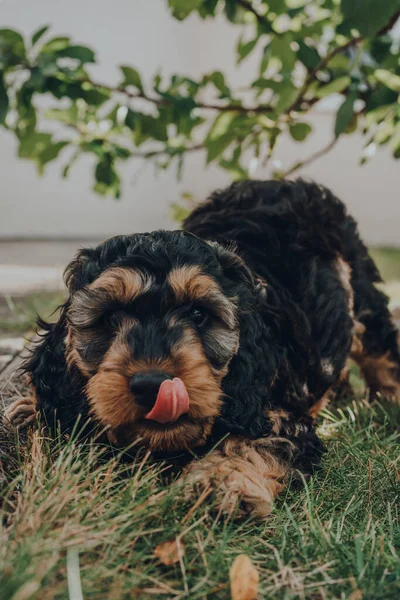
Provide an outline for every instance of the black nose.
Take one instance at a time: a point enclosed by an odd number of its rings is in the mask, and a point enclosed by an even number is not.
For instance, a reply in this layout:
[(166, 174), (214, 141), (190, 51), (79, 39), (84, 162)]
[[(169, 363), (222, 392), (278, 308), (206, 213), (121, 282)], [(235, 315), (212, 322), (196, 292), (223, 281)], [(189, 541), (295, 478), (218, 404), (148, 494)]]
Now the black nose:
[(166, 373), (157, 371), (147, 371), (149, 372), (137, 373), (131, 378), (130, 385), (130, 390), (134, 395), (137, 402), (149, 410), (154, 406), (160, 386), (163, 381), (174, 378), (172, 376)]

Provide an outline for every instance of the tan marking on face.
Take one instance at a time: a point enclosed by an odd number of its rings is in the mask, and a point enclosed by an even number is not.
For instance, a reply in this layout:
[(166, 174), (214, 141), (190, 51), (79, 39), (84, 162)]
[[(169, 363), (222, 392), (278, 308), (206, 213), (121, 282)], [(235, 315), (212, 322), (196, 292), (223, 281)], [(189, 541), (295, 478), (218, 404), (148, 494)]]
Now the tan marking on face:
[(211, 304), (216, 312), (226, 323), (232, 330), (236, 325), (236, 312), (233, 300), (229, 300), (223, 293), (217, 282), (211, 277), (202, 273), (200, 267), (195, 266), (177, 268), (171, 271), (168, 277), (168, 282), (173, 292), (178, 303), (182, 303), (190, 301), (206, 300)]
[(86, 332), (81, 332), (75, 336), (72, 332), (70, 325), (67, 323), (67, 334), (64, 342), (66, 349), (66, 360), (68, 369), (71, 369), (74, 365), (85, 377), (90, 377), (92, 370), (86, 362), (81, 357), (75, 345), (75, 344), (79, 344), (79, 348), (90, 342), (91, 336)]
[[(105, 303), (116, 302), (122, 304), (132, 303), (136, 298), (150, 290), (154, 282), (153, 278), (139, 271), (128, 268), (114, 267), (105, 271), (90, 285), (74, 294), (67, 314), (68, 322), (67, 328), (68, 332), (65, 340), (67, 363), (70, 367), (74, 365), (88, 378), (96, 366), (82, 357), (82, 352), (92, 343), (99, 339), (102, 334), (96, 327), (96, 321), (103, 313)], [(130, 319), (129, 323), (134, 324), (134, 319)]]
[[(129, 443), (141, 437), (143, 444), (151, 450), (171, 451), (202, 445), (210, 433), (214, 421), (220, 412), (222, 404), (221, 395), (221, 385), (222, 375), (216, 375), (212, 370), (206, 358), (201, 343), (190, 329), (187, 329), (168, 359), (148, 361), (133, 361), (122, 331), (111, 345), (98, 371), (89, 381), (86, 389), (92, 413), (103, 426), (110, 427), (121, 444)], [(143, 419), (148, 410), (137, 404), (129, 388), (130, 379), (134, 374), (158, 369), (183, 380), (187, 389), (190, 401), (189, 414), (179, 421), (166, 426)]]
[(140, 271), (129, 268), (113, 267), (103, 272), (99, 277), (88, 286), (90, 290), (100, 290), (105, 292), (114, 299), (123, 303), (127, 303), (131, 302), (140, 295), (149, 291), (153, 282), (153, 278), (145, 274)]

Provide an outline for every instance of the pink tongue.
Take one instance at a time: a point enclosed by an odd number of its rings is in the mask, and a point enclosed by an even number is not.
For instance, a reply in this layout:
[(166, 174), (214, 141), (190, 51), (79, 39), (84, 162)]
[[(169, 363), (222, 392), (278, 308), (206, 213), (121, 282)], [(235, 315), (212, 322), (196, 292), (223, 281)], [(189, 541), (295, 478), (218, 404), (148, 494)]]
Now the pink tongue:
[(189, 397), (185, 385), (182, 380), (178, 378), (174, 378), (173, 380), (165, 380), (160, 386), (155, 405), (149, 413), (145, 417), (146, 419), (150, 419), (159, 423), (164, 424), (175, 421), (182, 415), (189, 411)]

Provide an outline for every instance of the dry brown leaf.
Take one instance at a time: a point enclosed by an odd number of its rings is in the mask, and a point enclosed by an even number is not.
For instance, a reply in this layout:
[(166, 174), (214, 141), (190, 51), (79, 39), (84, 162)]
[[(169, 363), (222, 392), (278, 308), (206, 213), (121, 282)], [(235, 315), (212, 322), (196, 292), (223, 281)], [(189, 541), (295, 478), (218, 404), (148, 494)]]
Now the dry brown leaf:
[(230, 576), (231, 596), (232, 600), (255, 600), (258, 594), (259, 574), (248, 555), (242, 554), (236, 557), (230, 569)]
[(349, 600), (361, 600), (363, 595), (361, 590), (359, 589), (355, 589), (357, 590), (353, 591), (349, 597)]
[(158, 545), (154, 550), (154, 554), (164, 565), (169, 566), (177, 563), (180, 559), (180, 555), (183, 556), (185, 547), (184, 543), (181, 541), (178, 542), (177, 539), (172, 540), (164, 542)]

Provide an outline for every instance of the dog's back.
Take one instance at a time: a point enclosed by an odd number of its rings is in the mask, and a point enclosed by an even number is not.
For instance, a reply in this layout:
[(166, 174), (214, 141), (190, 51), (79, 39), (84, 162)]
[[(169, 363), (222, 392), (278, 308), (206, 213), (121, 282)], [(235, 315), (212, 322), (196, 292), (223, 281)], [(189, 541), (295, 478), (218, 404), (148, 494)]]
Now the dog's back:
[(235, 183), (226, 189), (212, 194), (209, 200), (194, 210), (184, 223), (184, 228), (200, 237), (224, 243), (235, 243), (238, 252), (257, 275), (269, 279), (273, 277), (291, 289), (305, 264), (317, 257), (332, 259), (345, 253), (343, 233), (347, 217), (344, 205), (328, 190), (314, 183), (310, 183), (299, 180), (295, 182), (259, 181), (248, 181)]
[(246, 181), (235, 183), (226, 189), (212, 194), (210, 198), (191, 213), (184, 223), (184, 228), (198, 236), (224, 244), (234, 244), (254, 275), (269, 284), (279, 294), (282, 301), (294, 303), (304, 312), (309, 322), (315, 344), (323, 363), (328, 356), (330, 365), (336, 354), (343, 359), (343, 349), (349, 344), (348, 317), (353, 321), (352, 357), (360, 364), (370, 388), (383, 391), (387, 395), (400, 397), (400, 356), (397, 343), (397, 331), (392, 322), (388, 308), (388, 298), (373, 285), (382, 279), (358, 232), (357, 223), (347, 212), (345, 205), (329, 190), (314, 182), (298, 181)]

